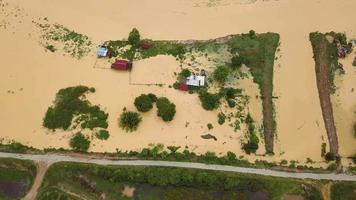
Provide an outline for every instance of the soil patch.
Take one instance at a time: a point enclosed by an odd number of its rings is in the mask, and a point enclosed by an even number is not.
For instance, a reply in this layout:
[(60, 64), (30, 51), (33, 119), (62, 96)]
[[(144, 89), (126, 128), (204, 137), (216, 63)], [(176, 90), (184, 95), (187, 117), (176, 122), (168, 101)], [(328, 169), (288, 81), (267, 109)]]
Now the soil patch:
[(26, 184), (22, 182), (4, 181), (0, 181), (0, 193), (4, 194), (7, 197), (16, 199), (22, 197), (24, 193), (26, 190)]
[(330, 68), (333, 63), (332, 59), (329, 54), (331, 50), (330, 44), (323, 34), (319, 33), (309, 35), (313, 46), (314, 58), (316, 63), (315, 68), (316, 73), (317, 85), (322, 112), (326, 130), (328, 137), (330, 148), (330, 152), (334, 154), (334, 155), (338, 155), (338, 141), (334, 119), (332, 105), (330, 96), (331, 92), (330, 84)]

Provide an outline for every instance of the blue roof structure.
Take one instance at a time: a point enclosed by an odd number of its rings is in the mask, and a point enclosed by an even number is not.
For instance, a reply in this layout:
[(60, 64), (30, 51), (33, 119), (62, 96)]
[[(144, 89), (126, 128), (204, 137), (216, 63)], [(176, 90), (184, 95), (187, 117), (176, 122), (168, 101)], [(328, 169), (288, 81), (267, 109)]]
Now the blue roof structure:
[(97, 52), (97, 56), (102, 57), (106, 57), (108, 50), (105, 48), (102, 47), (98, 49)]

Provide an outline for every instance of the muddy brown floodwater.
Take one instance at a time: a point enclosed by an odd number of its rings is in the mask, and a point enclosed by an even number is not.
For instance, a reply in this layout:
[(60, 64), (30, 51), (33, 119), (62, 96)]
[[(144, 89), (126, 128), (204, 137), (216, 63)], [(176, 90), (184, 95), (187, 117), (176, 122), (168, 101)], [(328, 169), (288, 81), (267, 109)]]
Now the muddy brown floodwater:
[[(232, 34), (247, 32), (252, 28), (257, 32), (275, 32), (281, 34), (281, 43), (279, 56), (275, 63), (274, 86), (275, 105), (277, 125), (277, 134), (275, 138), (275, 155), (271, 157), (252, 156), (245, 155), (249, 160), (266, 159), (272, 161), (297, 160), (303, 165), (308, 157), (317, 162), (315, 166), (325, 165), (320, 155), (322, 142), (326, 141), (326, 134), (318, 97), (311, 47), (308, 37), (310, 32), (318, 31), (325, 32), (330, 31), (345, 32), (350, 38), (355, 37), (356, 26), (351, 20), (356, 18), (356, 1), (344, 0), (290, 0), (268, 1), (258, 0), (254, 3), (225, 0), (215, 4), (200, 0), (155, 0), (108, 0), (104, 2), (95, 0), (59, 1), (33, 0), (2, 0), (9, 3), (0, 13), (0, 120), (1, 130), (0, 137), (9, 140), (13, 139), (38, 148), (53, 147), (68, 147), (68, 139), (72, 133), (59, 131), (54, 134), (41, 127), (43, 117), (47, 108), (53, 101), (56, 93), (59, 89), (80, 84), (95, 87), (98, 92), (87, 97), (94, 103), (101, 104), (109, 114), (109, 123), (110, 139), (106, 141), (95, 141), (90, 150), (102, 152), (108, 151), (113, 152), (118, 148), (124, 150), (138, 150), (152, 143), (162, 143), (166, 145), (187, 146), (198, 153), (214, 150), (218, 155), (230, 151), (243, 156), (240, 143), (243, 132), (234, 132), (230, 126), (218, 126), (217, 121), (218, 111), (208, 112), (202, 109), (197, 96), (184, 93), (165, 87), (129, 85), (129, 74), (102, 69), (94, 69), (95, 58), (94, 53), (80, 60), (58, 54), (47, 53), (38, 43), (38, 30), (31, 23), (45, 17), (54, 22), (89, 36), (96, 45), (106, 40), (126, 38), (128, 33), (133, 27), (137, 27), (145, 38), (160, 40), (212, 39)], [(123, 107), (134, 110), (132, 102), (137, 95), (150, 92), (169, 97), (177, 106), (177, 115), (172, 123), (164, 123), (155, 116), (156, 110), (143, 114), (144, 120), (137, 132), (127, 134), (117, 127), (117, 119)], [(344, 157), (355, 154), (355, 142), (350, 132), (351, 124), (342, 121), (341, 116), (346, 113), (348, 120), (352, 118), (354, 93), (348, 92), (351, 84), (355, 84), (354, 72), (351, 68), (343, 80), (339, 95), (336, 99), (338, 105), (335, 111), (336, 128), (344, 131), (339, 135), (340, 152)], [(154, 65), (152, 70), (138, 72), (132, 77), (134, 81), (169, 81), (173, 78), (168, 74), (175, 71), (179, 63), (170, 57), (164, 56), (142, 61), (136, 66), (144, 68)], [(211, 132), (218, 140), (203, 140), (200, 135), (210, 133), (206, 127), (206, 123), (212, 123), (214, 128)], [(253, 113), (261, 113), (261, 105), (257, 99), (250, 106)], [(247, 81), (252, 91), (246, 91), (252, 95), (256, 90), (256, 85)], [(185, 127), (187, 121), (189, 126)]]

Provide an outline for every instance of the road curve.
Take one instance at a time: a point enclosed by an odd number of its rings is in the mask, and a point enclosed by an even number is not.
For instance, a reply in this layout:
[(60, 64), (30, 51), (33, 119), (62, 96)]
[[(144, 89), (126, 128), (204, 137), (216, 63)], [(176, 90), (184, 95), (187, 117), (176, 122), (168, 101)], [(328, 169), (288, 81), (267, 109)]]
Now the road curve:
[(286, 178), (307, 179), (322, 180), (345, 181), (356, 181), (356, 176), (343, 174), (328, 174), (306, 173), (298, 173), (277, 171), (266, 169), (247, 168), (241, 167), (222, 165), (205, 164), (201, 163), (185, 162), (161, 161), (151, 160), (115, 160), (87, 158), (81, 158), (68, 155), (46, 154), (37, 155), (33, 154), (28, 154), (6, 153), (0, 152), (0, 158), (13, 158), (27, 160), (31, 160), (39, 162), (44, 162), (50, 165), (51, 164), (64, 161), (66, 162), (70, 162), (89, 163), (102, 165), (135, 166), (152, 166), (169, 167), (188, 168), (210, 170), (217, 171), (236, 172), (238, 173), (253, 174), (269, 176)]

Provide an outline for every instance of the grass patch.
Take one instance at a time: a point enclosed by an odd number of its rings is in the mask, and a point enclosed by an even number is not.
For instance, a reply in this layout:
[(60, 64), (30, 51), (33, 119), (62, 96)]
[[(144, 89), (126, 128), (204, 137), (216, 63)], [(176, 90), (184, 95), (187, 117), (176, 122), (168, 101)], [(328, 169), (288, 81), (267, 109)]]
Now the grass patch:
[[(315, 32), (310, 34), (310, 39), (313, 49), (314, 58), (317, 66), (321, 64), (319, 59), (317, 59), (317, 56), (322, 54), (326, 54), (323, 61), (328, 65), (329, 90), (333, 93), (335, 92), (336, 88), (334, 78), (335, 80), (336, 71), (338, 68), (338, 52), (337, 47), (335, 42), (331, 43), (327, 40), (326, 35), (329, 35), (333, 37), (336, 37), (336, 33), (329, 33), (325, 34), (317, 32)], [(321, 44), (325, 44), (326, 48), (321, 49)]]
[(10, 158), (0, 158), (0, 197), (3, 197), (5, 199), (19, 199), (24, 196), (31, 187), (34, 181), (36, 174), (36, 167), (32, 161), (12, 159)]
[(52, 24), (54, 25), (46, 24), (37, 25), (41, 28), (43, 32), (42, 34), (43, 42), (44, 47), (54, 53), (57, 49), (62, 48), (65, 52), (78, 59), (79, 59), (87, 55), (90, 51), (92, 43), (88, 36), (78, 33), (63, 26), (58, 24)]
[[(85, 99), (85, 94), (91, 92), (95, 92), (95, 89), (84, 86), (78, 86), (74, 87), (69, 87), (61, 90), (57, 93), (55, 101), (53, 106), (49, 107), (44, 118), (43, 126), (49, 129), (53, 130), (60, 129), (67, 130), (70, 128), (75, 128), (80, 124), (81, 128), (85, 129), (86, 128), (92, 129), (97, 128), (107, 128), (108, 126), (107, 120), (108, 114), (101, 110), (99, 106), (95, 106), (91, 105), (89, 101)], [(77, 117), (75, 121), (73, 117)]]
[(354, 199), (356, 196), (356, 183), (354, 182), (340, 182), (333, 184), (331, 187), (331, 199), (334, 200), (341, 200)]
[(266, 149), (266, 153), (273, 153), (273, 144), (274, 136), (276, 128), (276, 123), (274, 117), (274, 107), (272, 99), (273, 93), (273, 70), (276, 50), (279, 44), (279, 35), (275, 33), (267, 33), (263, 34), (259, 34), (251, 36), (251, 34), (244, 34), (240, 36), (235, 36), (228, 42), (230, 50), (233, 55), (239, 54), (238, 55), (243, 58), (244, 62), (250, 70), (253, 77), (254, 82), (258, 84), (259, 86), (263, 102), (263, 120), (264, 134)]
[[(211, 199), (211, 194), (221, 194), (222, 196), (231, 197), (238, 195), (243, 199), (248, 199), (248, 195), (251, 193), (261, 192), (267, 195), (269, 199), (277, 199), (281, 198), (283, 194), (289, 193), (307, 195), (303, 192), (302, 183), (311, 191), (314, 186), (301, 180), (275, 178), (264, 176), (249, 175), (234, 173), (218, 172), (203, 170), (157, 167), (109, 166), (103, 166), (87, 164), (67, 163), (57, 163), (51, 166), (46, 175), (40, 190), (40, 196), (44, 194), (45, 192), (54, 188), (62, 188), (85, 198), (86, 199), (96, 199), (100, 195), (105, 194), (107, 199), (124, 199), (120, 192), (125, 185), (130, 185), (136, 187), (135, 199), (150, 199), (149, 196), (153, 199), (180, 199), (180, 197), (189, 197), (192, 199)], [(95, 186), (95, 190), (89, 191), (88, 184)], [(314, 192), (321, 194), (318, 190), (315, 190)], [(81, 181), (76, 177), (80, 177)]]

